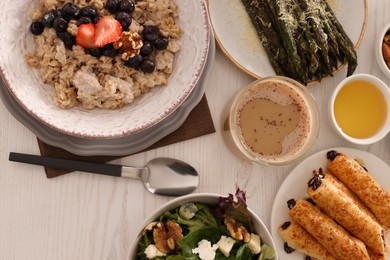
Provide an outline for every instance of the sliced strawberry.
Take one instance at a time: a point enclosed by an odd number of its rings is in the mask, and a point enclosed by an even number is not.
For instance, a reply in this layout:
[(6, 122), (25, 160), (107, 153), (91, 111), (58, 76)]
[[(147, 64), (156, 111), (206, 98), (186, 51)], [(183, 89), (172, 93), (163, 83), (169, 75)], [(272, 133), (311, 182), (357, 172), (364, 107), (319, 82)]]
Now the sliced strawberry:
[(95, 39), (94, 42), (96, 47), (103, 47), (103, 46), (116, 41), (120, 39), (122, 34), (122, 27), (119, 21), (110, 16), (103, 16), (103, 17), (99, 19), (96, 25), (95, 35)]
[(96, 48), (94, 40), (95, 38), (95, 25), (92, 23), (88, 23), (90, 24), (81, 24), (78, 29), (77, 35), (76, 36), (76, 40), (77, 44), (84, 48)]

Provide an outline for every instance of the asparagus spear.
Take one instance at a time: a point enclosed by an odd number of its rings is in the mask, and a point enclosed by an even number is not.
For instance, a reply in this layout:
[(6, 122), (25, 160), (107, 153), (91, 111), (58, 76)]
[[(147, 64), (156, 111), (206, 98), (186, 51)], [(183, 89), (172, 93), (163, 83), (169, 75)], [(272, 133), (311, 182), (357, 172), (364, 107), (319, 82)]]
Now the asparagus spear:
[(276, 17), (274, 19), (278, 21), (280, 28), (280, 33), (283, 43), (284, 48), (289, 56), (289, 68), (297, 80), (298, 80), (304, 84), (307, 84), (308, 78), (307, 70), (303, 66), (301, 58), (298, 53), (296, 42), (293, 35), (293, 32), (288, 22), (280, 17), (282, 14), (284, 7), (280, 1), (271, 0), (267, 0), (268, 5), (273, 12)]
[(354, 44), (344, 30), (343, 26), (340, 24), (336, 16), (333, 11), (330, 7), (326, 0), (320, 0), (324, 7), (328, 15), (327, 16), (333, 26), (333, 30), (336, 38), (339, 43), (341, 51), (345, 54), (348, 64), (347, 76), (349, 76), (353, 74), (358, 64), (357, 61), (357, 56)]
[(302, 7), (303, 11), (310, 14), (307, 18), (314, 38), (320, 50), (321, 58), (323, 62), (323, 69), (328, 75), (332, 76), (332, 67), (330, 63), (329, 56), (329, 47), (327, 39), (328, 35), (324, 32), (323, 27), (323, 23), (318, 18), (319, 14), (319, 10), (310, 8), (312, 5), (308, 4), (307, 0), (299, 0)]
[(285, 70), (282, 65), (286, 63), (286, 55), (284, 50), (280, 44), (278, 35), (275, 32), (270, 26), (270, 23), (265, 15), (262, 17), (259, 11), (258, 6), (255, 1), (251, 0), (242, 0), (242, 4), (243, 3), (250, 17), (252, 22), (255, 27), (259, 37), (266, 52), (269, 60), (277, 75), (281, 75), (285, 76), (286, 74)]

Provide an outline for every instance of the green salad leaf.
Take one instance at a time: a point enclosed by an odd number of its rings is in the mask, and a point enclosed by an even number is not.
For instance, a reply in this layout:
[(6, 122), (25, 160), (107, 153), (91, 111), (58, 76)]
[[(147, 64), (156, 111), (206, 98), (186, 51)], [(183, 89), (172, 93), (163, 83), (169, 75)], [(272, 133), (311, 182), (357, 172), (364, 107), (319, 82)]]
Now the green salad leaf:
[(247, 228), (249, 232), (254, 232), (254, 229), (250, 213), (247, 207), (246, 200), (246, 196), (244, 191), (237, 189), (236, 194), (237, 201), (235, 201), (233, 195), (229, 193), (228, 197), (220, 197), (218, 201), (218, 209), (219, 213), (217, 213), (223, 217), (229, 217), (236, 220), (240, 222)]

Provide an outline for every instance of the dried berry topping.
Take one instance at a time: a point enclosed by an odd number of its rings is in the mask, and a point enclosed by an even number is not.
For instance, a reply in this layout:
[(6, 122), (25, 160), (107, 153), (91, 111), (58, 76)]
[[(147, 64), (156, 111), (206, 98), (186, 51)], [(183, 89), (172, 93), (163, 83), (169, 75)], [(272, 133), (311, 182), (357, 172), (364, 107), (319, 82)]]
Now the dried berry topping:
[(315, 206), (316, 206), (316, 204), (314, 200), (310, 198), (307, 198), (306, 201), (307, 201), (311, 204)]
[(322, 179), (320, 175), (318, 174), (314, 174), (314, 175), (308, 182), (308, 187), (313, 188), (311, 189), (315, 190), (319, 187), (320, 187), (322, 183)]
[(296, 204), (296, 200), (294, 199), (290, 199), (287, 201), (287, 205), (289, 209), (292, 209)]
[(334, 150), (330, 150), (332, 151), (328, 151), (326, 156), (328, 160), (332, 161), (339, 155), (341, 154)]
[(284, 222), (281, 226), (281, 229), (284, 230), (286, 230), (291, 224), (291, 222), (289, 221)]
[(295, 251), (295, 249), (291, 248), (287, 243), (286, 241), (284, 244), (284, 251), (288, 254), (289, 254)]
[(322, 168), (321, 167), (318, 169), (318, 173), (321, 177), (322, 178), (326, 177), (325, 176), (325, 175)]

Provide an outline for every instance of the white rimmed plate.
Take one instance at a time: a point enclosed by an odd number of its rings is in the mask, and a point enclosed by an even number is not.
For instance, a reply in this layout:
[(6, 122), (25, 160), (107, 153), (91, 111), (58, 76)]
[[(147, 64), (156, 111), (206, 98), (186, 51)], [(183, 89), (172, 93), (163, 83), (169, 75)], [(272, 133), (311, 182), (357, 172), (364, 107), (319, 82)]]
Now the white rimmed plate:
[[(236, 65), (241, 69), (255, 78), (259, 78), (276, 75), (262, 46), (260, 41), (241, 0), (207, 0), (209, 10), (210, 18), (216, 39), (224, 54)], [(333, 1), (328, 1), (346, 32), (354, 43), (357, 49), (363, 37), (367, 21), (367, 0), (335, 0)], [(337, 71), (341, 69), (345, 64), (339, 66)]]
[(188, 115), (200, 101), (204, 94), (206, 86), (205, 83), (209, 71), (213, 63), (215, 52), (215, 42), (213, 36), (212, 37), (206, 65), (198, 83), (194, 90), (178, 109), (165, 119), (157, 124), (139, 133), (132, 135), (114, 139), (86, 139), (64, 134), (53, 129), (47, 126), (32, 116), (23, 109), (9, 92), (0, 80), (0, 97), (9, 112), (20, 122), (28, 128), (42, 141), (50, 145), (64, 149), (74, 154), (85, 156), (95, 156), (99, 155), (112, 156), (117, 156), (135, 153), (143, 150), (164, 137), (173, 132), (183, 124)]
[(204, 0), (185, 0), (175, 1), (178, 6), (178, 22), (183, 30), (183, 34), (181, 39), (182, 49), (175, 57), (174, 71), (169, 78), (168, 87), (156, 88), (124, 108), (115, 110), (107, 110), (95, 109), (88, 112), (80, 107), (68, 110), (61, 109), (55, 106), (51, 99), (52, 86), (44, 85), (33, 69), (26, 64), (24, 56), (26, 50), (33, 47), (32, 35), (29, 31), (29, 26), (31, 22), (30, 15), (33, 8), (40, 1), (34, 0), (28, 4), (23, 0), (2, 0), (0, 4), (0, 34), (3, 38), (0, 42), (0, 67), (2, 76), (7, 86), (20, 105), (34, 117), (51, 128), (63, 133), (81, 138), (102, 139), (119, 138), (140, 132), (162, 121), (175, 111), (188, 97), (198, 83), (206, 62), (210, 43), (210, 32), (208, 16)]
[[(365, 167), (369, 170), (372, 175), (386, 190), (390, 192), (390, 180), (388, 175), (386, 174), (390, 172), (390, 166), (379, 158), (372, 154), (367, 152), (351, 148), (340, 147), (330, 148), (319, 152), (309, 157), (296, 166), (283, 182), (278, 191), (273, 204), (271, 215), (271, 233), (274, 239), (280, 260), (288, 259), (289, 260), (299, 260), (304, 259), (302, 254), (296, 251), (288, 255), (284, 250), (284, 241), (279, 237), (278, 230), (279, 225), (290, 219), (288, 214), (287, 201), (292, 198), (297, 199), (304, 198), (307, 193), (307, 183), (311, 176), (313, 170), (321, 168), (325, 170), (327, 163), (326, 153), (331, 150), (335, 150), (343, 153), (352, 158), (357, 158), (362, 159), (365, 163)], [(387, 253), (387, 257), (389, 257), (390, 253)], [(388, 239), (390, 239), (390, 235), (388, 235)]]

